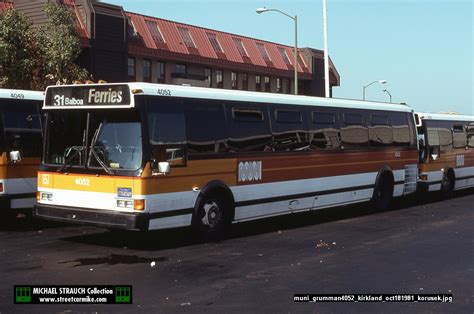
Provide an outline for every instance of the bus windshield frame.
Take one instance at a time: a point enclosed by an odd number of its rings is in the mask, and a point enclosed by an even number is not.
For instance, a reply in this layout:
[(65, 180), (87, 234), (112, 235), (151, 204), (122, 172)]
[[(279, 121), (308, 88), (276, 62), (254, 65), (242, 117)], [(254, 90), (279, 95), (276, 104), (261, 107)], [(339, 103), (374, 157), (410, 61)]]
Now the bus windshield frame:
[(141, 110), (135, 108), (121, 109), (114, 109), (79, 109), (51, 110), (46, 113), (44, 148), (41, 170), (46, 171), (69, 172), (89, 174), (102, 174), (122, 176), (136, 176), (140, 174), (146, 162), (146, 147), (144, 143), (145, 132)]

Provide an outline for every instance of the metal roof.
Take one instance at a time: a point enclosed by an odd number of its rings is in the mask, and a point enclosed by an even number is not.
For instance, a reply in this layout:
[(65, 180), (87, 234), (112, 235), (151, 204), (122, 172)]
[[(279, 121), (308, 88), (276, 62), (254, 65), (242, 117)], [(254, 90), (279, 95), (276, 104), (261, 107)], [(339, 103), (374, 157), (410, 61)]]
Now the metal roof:
[[(139, 37), (129, 41), (129, 53), (144, 56), (149, 55), (176, 60), (181, 58), (183, 62), (188, 61), (200, 63), (207, 63), (214, 66), (216, 65), (229, 68), (237, 68), (248, 71), (265, 72), (264, 67), (270, 73), (292, 77), (294, 73), (293, 65), (294, 55), (294, 47), (224, 32), (163, 19), (129, 12), (125, 12)], [(187, 48), (177, 28), (187, 28), (196, 48)], [(164, 40), (164, 43), (155, 41), (147, 25), (149, 22), (156, 23)], [(212, 46), (207, 33), (215, 35), (223, 51), (222, 53), (216, 52)], [(233, 38), (240, 39), (245, 49), (249, 58), (241, 57)], [(298, 66), (298, 70), (301, 78), (311, 78), (311, 72), (310, 68)], [(263, 44), (272, 62), (265, 61), (258, 50), (257, 43)], [(290, 60), (292, 66), (287, 66), (277, 48), (284, 49)]]

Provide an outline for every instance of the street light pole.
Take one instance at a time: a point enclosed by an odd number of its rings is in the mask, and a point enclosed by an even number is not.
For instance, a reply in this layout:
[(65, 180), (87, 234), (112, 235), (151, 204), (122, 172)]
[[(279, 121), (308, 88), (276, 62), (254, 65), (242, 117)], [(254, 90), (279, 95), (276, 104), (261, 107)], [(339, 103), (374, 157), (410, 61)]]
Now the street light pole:
[(330, 97), (329, 82), (330, 78), (329, 77), (329, 63), (328, 46), (327, 25), (327, 7), (326, 0), (323, 0), (323, 21), (324, 43), (324, 59), (325, 91), (325, 96), (326, 98)]
[(383, 92), (385, 92), (389, 95), (390, 103), (392, 103), (392, 96), (390, 92), (386, 89), (384, 89)]
[(376, 80), (368, 84), (363, 87), (363, 100), (365, 100), (365, 92), (366, 88), (370, 86), (375, 83), (387, 84), (386, 83), (388, 82), (385, 80)]
[(255, 13), (259, 14), (271, 11), (274, 11), (284, 15), (288, 17), (294, 21), (295, 27), (294, 26), (295, 31), (295, 35), (294, 56), (294, 91), (295, 95), (298, 95), (298, 49), (297, 28), (297, 15), (294, 16), (294, 17), (280, 10), (276, 9), (268, 9), (264, 7), (265, 8), (257, 8)]

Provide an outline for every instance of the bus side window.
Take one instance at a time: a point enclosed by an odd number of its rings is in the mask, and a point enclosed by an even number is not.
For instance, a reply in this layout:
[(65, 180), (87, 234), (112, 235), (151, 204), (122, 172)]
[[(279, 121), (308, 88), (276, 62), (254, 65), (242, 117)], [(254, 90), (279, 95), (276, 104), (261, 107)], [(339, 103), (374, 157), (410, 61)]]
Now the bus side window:
[(375, 113), (370, 115), (369, 131), (369, 135), (370, 145), (374, 147), (388, 146), (393, 143), (393, 133), (388, 116), (384, 113)]
[(453, 148), (453, 137), (451, 127), (451, 123), (447, 121), (439, 121), (437, 122), (438, 128), (438, 132), (441, 152), (447, 152), (452, 150)]
[(311, 111), (311, 118), (309, 138), (309, 142), (312, 149), (325, 149), (338, 148), (341, 146), (340, 133), (337, 117), (337, 112), (335, 109), (333, 112), (325, 111)]
[(211, 154), (225, 152), (229, 151), (227, 128), (224, 109), (224, 105), (220, 101), (191, 99), (184, 99), (186, 115), (187, 148), (189, 154)]
[(306, 112), (296, 109), (279, 106), (271, 106), (270, 112), (273, 113), (271, 117), (273, 140), (274, 138), (273, 146), (275, 150), (280, 151), (305, 150), (309, 149), (308, 140), (308, 125), (306, 116)]
[(147, 118), (150, 144), (151, 146), (152, 158), (159, 162), (166, 161), (170, 162), (171, 166), (184, 166), (186, 163), (185, 153), (186, 135), (185, 117), (180, 104), (170, 103), (164, 104), (160, 103), (155, 105), (147, 104)]
[(467, 143), (470, 148), (474, 148), (474, 123), (471, 123), (467, 125)]
[(240, 152), (252, 152), (273, 151), (273, 143), (268, 114), (267, 105), (259, 105), (247, 103), (238, 103), (234, 105), (226, 104), (226, 118), (228, 122), (229, 130), (229, 144), (231, 151)]
[(453, 134), (453, 148), (457, 149), (461, 148), (465, 148), (467, 145), (467, 136), (466, 131), (467, 131), (464, 125), (462, 124), (454, 123), (452, 128)]
[(414, 139), (411, 138), (411, 133), (408, 121), (407, 114), (404, 112), (394, 112), (390, 114), (393, 133), (393, 141), (396, 146), (409, 146)]
[(343, 120), (343, 124), (341, 126), (341, 137), (342, 143), (344, 147), (364, 148), (368, 147), (369, 139), (368, 129), (364, 117), (364, 112), (361, 110), (348, 110), (343, 112), (342, 116)]

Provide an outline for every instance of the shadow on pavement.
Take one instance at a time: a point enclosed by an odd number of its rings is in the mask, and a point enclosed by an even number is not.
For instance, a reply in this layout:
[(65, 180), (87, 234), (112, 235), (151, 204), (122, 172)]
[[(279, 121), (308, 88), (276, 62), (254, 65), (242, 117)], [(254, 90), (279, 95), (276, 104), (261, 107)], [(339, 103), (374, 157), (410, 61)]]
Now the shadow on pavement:
[[(383, 213), (372, 208), (369, 202), (355, 205), (343, 206), (307, 212), (283, 215), (254, 221), (233, 224), (228, 236), (223, 241), (284, 230), (348, 219)], [(176, 229), (157, 231), (152, 231), (147, 233), (127, 231), (109, 231), (63, 238), (61, 240), (78, 243), (120, 248), (126, 247), (130, 249), (152, 251), (169, 249), (203, 243), (189, 228)], [(421, 205), (425, 205), (437, 202), (443, 199), (436, 193), (419, 194), (412, 195), (394, 200), (391, 211), (406, 209)], [(454, 197), (461, 197), (474, 193), (474, 189), (469, 189), (454, 193)]]

